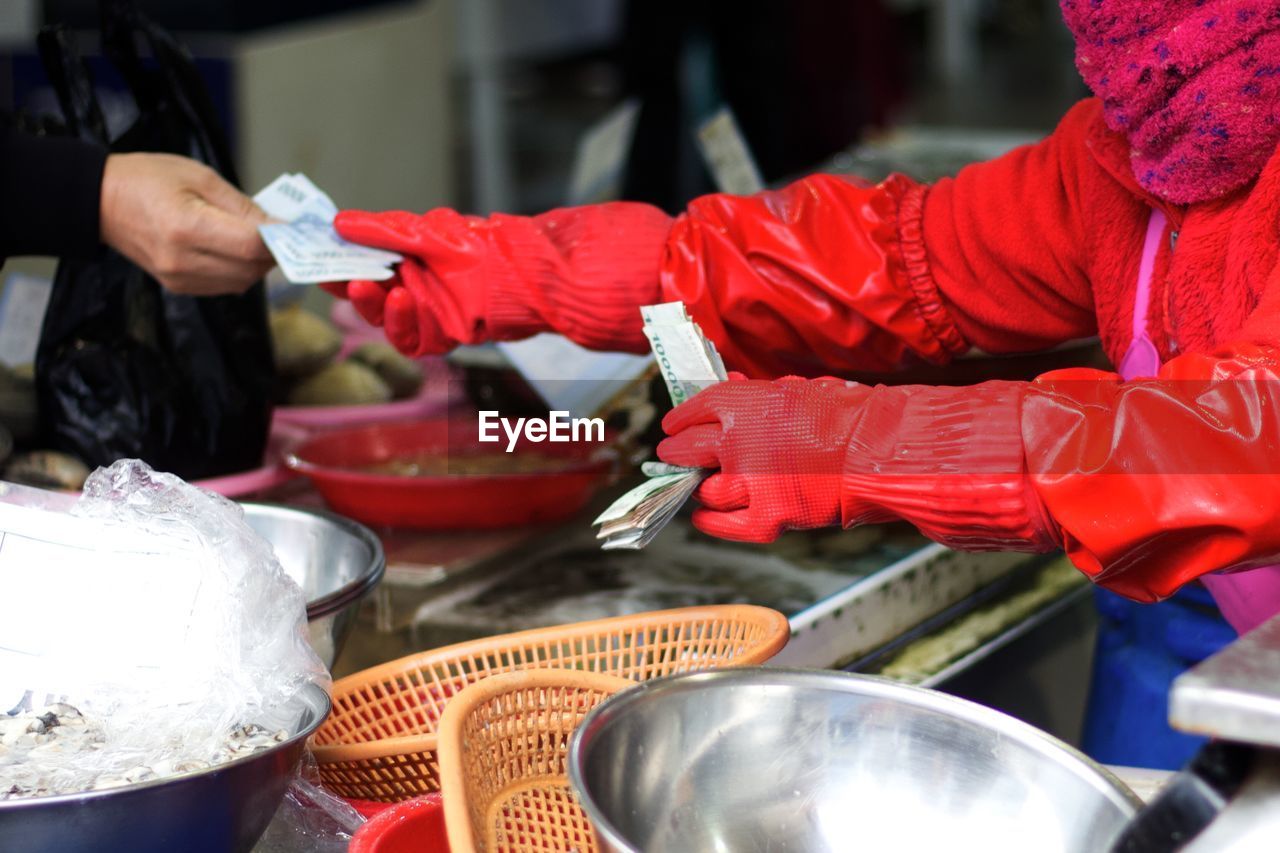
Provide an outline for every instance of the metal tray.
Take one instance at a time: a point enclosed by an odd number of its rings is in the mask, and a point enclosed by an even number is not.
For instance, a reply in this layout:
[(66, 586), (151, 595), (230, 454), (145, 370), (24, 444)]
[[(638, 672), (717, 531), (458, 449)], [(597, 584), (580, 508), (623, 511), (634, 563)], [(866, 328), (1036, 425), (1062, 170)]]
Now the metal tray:
[(650, 547), (638, 552), (602, 552), (590, 531), (573, 532), (479, 567), (427, 591), (412, 617), (407, 642), (415, 649), (428, 648), (482, 636), (669, 607), (746, 602), (775, 608), (789, 616), (794, 636), (775, 662), (793, 666), (838, 667), (882, 648), (933, 618), (967, 605), (980, 590), (1041, 558), (1023, 554), (961, 553), (933, 544), (905, 525), (789, 534), (770, 546), (743, 545), (711, 539), (693, 530), (685, 518), (677, 518)]

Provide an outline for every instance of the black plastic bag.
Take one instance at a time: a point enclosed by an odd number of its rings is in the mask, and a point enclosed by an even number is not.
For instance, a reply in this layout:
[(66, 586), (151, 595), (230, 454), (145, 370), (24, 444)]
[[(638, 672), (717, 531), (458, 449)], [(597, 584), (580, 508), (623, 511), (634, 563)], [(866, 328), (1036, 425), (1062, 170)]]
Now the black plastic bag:
[[(171, 294), (128, 259), (105, 246), (90, 260), (63, 260), (58, 267), (37, 353), (36, 374), (42, 443), (76, 455), (92, 467), (127, 457), (143, 459), (155, 468), (193, 480), (241, 471), (261, 465), (270, 423), (274, 370), (264, 288), (261, 281), (243, 295), (197, 298)], [(144, 151), (182, 154), (203, 162), (236, 184), (226, 139), (217, 122), (210, 98), (187, 52), (167, 33), (143, 17), (132, 0), (102, 0), (102, 39), (106, 54), (127, 83), (137, 103), (140, 117), (119, 139), (109, 140), (88, 72), (61, 29), (45, 29), (40, 36), (41, 55), (61, 105), (69, 132), (119, 152)], [(152, 61), (144, 61), (138, 43), (148, 48)]]

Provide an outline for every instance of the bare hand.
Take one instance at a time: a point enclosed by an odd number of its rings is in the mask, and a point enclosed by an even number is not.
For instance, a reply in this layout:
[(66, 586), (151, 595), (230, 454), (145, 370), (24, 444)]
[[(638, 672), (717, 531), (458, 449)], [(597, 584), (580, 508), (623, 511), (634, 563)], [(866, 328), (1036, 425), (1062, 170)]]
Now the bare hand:
[(188, 158), (169, 154), (131, 153), (110, 155), (107, 159), (101, 189), (100, 228), (103, 241), (139, 265), (171, 292), (187, 295), (218, 295), (244, 292), (275, 264), (255, 228), (268, 218), (255, 204), (208, 167)]

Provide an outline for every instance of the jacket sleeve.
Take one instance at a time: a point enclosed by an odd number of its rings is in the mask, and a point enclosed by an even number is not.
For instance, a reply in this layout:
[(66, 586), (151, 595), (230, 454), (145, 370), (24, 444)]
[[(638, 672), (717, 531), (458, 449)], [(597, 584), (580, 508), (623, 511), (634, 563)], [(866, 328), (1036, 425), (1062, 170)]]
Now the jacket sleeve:
[(1274, 487), (1280, 468), (1280, 350), (1243, 343), (1210, 355), (1186, 355), (1168, 362), (1156, 378), (1123, 382), (1112, 373), (1081, 369), (1055, 371), (1032, 383), (993, 382), (964, 388), (879, 387), (865, 403), (847, 454), (842, 489), (842, 520), (846, 525), (894, 519), (908, 520), (932, 538), (961, 549), (1046, 550), (1062, 546), (1076, 566), (1098, 584), (1138, 601), (1156, 601), (1208, 572), (1251, 568), (1280, 561), (1280, 491)]
[[(928, 193), (923, 210), (920, 275), (929, 277), (939, 293), (942, 306), (962, 335), (976, 348), (993, 354), (1043, 350), (1067, 341), (1097, 334), (1096, 311), (1091, 280), (1116, 275), (1116, 271), (1099, 269), (1099, 258), (1132, 258), (1135, 276), (1143, 238), (1147, 208), (1105, 172), (1088, 150), (1088, 138), (1099, 107), (1090, 99), (1072, 108), (1052, 135), (1035, 145), (1021, 147), (998, 159), (964, 168), (954, 179), (940, 180)], [(1099, 238), (1107, 240), (1108, 252), (1095, 251)], [(1123, 251), (1127, 240), (1133, 250)]]
[(1155, 379), (1121, 382), (1113, 375), (1080, 370), (1059, 371), (1042, 377), (1030, 390), (1023, 405), (1022, 430), (1030, 479), (1062, 544), (1076, 566), (1104, 587), (1140, 601), (1166, 598), (1184, 584), (1212, 571), (1254, 568), (1280, 561), (1280, 491), (1274, 487), (1280, 470), (1280, 349), (1245, 343), (1208, 355), (1185, 355), (1167, 363)]
[(943, 309), (931, 283), (910, 276), (901, 233), (917, 234), (925, 187), (897, 175), (876, 186), (831, 175), (814, 175), (782, 189), (749, 196), (713, 195), (695, 200), (676, 221), (667, 242), (660, 274), (664, 301), (683, 301), (705, 332), (718, 345), (727, 365), (752, 377), (809, 376), (853, 370), (892, 370), (918, 359), (940, 364), (970, 348)]
[(714, 195), (695, 200), (674, 224), (660, 270), (664, 300), (683, 300), (733, 368), (755, 377), (894, 370), (915, 361), (943, 363), (975, 346), (991, 352), (1017, 352), (1044, 348), (1096, 332), (1091, 295), (1082, 259), (1087, 243), (1080, 197), (1101, 172), (1084, 150), (1088, 113), (1077, 107), (1051, 137), (927, 187), (897, 175), (876, 186), (830, 175), (812, 175), (781, 190), (745, 197)]
[(0, 258), (22, 255), (86, 256), (99, 246), (99, 220), (101, 182), (107, 151), (92, 144), (71, 138), (30, 136), (10, 127), (1, 127), (0, 132)]

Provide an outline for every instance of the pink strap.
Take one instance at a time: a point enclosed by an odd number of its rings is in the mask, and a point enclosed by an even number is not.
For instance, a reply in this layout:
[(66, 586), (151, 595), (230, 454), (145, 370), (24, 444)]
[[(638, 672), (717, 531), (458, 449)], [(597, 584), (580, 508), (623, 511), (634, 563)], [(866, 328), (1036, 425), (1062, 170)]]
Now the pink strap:
[(1149, 310), (1151, 286), (1155, 262), (1167, 223), (1166, 216), (1161, 210), (1153, 208), (1150, 215), (1141, 259), (1134, 304), (1133, 331), (1133, 338), (1149, 338), (1146, 322)]
[[(1280, 565), (1233, 573), (1204, 575), (1201, 580), (1211, 593), (1228, 622), (1240, 633), (1245, 633), (1280, 612)], [(1166, 225), (1166, 217), (1161, 211), (1153, 209), (1149, 219), (1135, 296), (1133, 319), (1133, 338), (1119, 366), (1119, 372), (1125, 380), (1156, 376), (1160, 367), (1160, 357), (1147, 331), (1147, 319), (1155, 260)]]
[(1131, 342), (1119, 366), (1119, 373), (1125, 380), (1154, 377), (1161, 366), (1159, 355), (1148, 333), (1147, 326), (1152, 280), (1155, 262), (1167, 223), (1165, 213), (1153, 207), (1149, 218), (1135, 295), (1132, 326), (1133, 334)]

